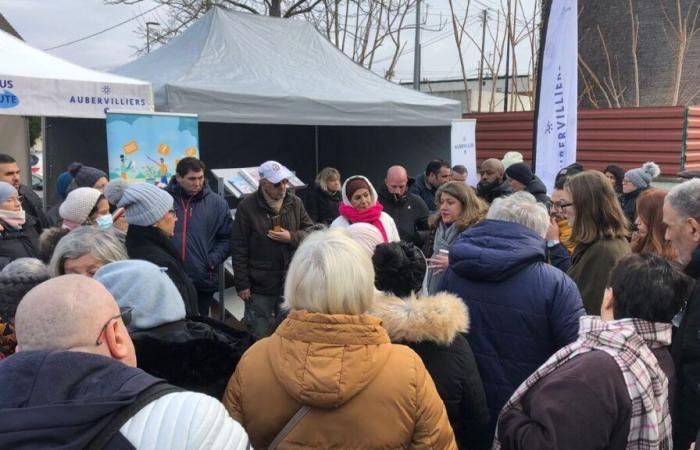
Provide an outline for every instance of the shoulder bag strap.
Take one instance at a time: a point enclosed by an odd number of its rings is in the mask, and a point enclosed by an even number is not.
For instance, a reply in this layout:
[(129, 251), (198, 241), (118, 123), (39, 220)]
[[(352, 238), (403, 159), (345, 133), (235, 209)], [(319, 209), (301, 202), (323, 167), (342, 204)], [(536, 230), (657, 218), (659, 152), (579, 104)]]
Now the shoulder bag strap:
[(310, 407), (305, 405), (300, 408), (277, 435), (272, 442), (268, 447), (268, 450), (276, 450), (278, 445), (282, 442), (287, 435), (291, 432), (310, 410)]

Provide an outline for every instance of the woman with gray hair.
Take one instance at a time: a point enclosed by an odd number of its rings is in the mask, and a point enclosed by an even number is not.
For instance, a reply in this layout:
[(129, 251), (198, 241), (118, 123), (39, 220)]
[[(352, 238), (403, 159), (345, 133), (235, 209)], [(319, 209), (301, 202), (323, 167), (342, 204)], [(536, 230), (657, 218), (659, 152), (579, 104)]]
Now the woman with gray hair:
[(375, 296), (373, 267), (367, 252), (347, 236), (334, 231), (321, 231), (312, 234), (303, 241), (292, 259), (286, 279), (284, 294), (292, 311), (271, 337), (260, 340), (245, 353), (228, 385), (223, 401), (231, 416), (245, 426), (254, 448), (277, 448), (282, 441), (300, 448), (424, 448), (457, 449), (444, 405), (420, 357), (407, 346), (392, 344), (379, 319), (367, 314)]
[(68, 274), (77, 274), (92, 277), (99, 268), (111, 262), (128, 259), (127, 253), (123, 244), (109, 231), (90, 226), (82, 226), (73, 230), (59, 240), (49, 264), (49, 272), (52, 277)]

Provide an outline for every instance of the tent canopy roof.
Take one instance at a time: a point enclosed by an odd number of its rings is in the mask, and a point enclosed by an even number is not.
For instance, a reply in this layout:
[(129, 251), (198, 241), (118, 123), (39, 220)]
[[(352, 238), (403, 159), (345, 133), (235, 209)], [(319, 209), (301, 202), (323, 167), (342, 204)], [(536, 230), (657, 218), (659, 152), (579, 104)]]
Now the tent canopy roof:
[(299, 20), (274, 18), (230, 11), (215, 7), (168, 44), (114, 71), (118, 74), (148, 80), (154, 85), (156, 110), (162, 111), (198, 113), (202, 121), (220, 122), (319, 125), (387, 125), (410, 126), (449, 125), (452, 119), (460, 117), (461, 107), (459, 102), (423, 94), (387, 81), (355, 63), (318, 33), (311, 24)]

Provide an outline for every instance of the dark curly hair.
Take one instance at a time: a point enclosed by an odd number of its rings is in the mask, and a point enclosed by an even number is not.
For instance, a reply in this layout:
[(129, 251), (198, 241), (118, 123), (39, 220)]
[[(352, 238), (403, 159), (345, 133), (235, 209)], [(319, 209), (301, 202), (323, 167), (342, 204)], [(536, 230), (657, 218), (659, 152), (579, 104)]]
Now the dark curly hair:
[(426, 261), (421, 251), (415, 245), (405, 242), (391, 242), (378, 245), (375, 250), (372, 259), (375, 271), (375, 287), (382, 291), (391, 293), (401, 298), (408, 297), (413, 293), (420, 290), (426, 270)]
[(34, 287), (48, 279), (48, 273), (44, 274), (10, 275), (0, 273), (0, 318), (7, 320), (13, 320), (15, 315), (16, 310), (19, 303), (26, 293)]

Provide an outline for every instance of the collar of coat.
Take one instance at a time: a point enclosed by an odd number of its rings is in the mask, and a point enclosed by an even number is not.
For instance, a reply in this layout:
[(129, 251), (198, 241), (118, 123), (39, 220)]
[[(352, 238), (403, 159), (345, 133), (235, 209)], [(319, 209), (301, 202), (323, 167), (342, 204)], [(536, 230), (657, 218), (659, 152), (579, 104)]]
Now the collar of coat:
[(417, 298), (413, 296), (409, 298), (403, 299), (384, 293), (378, 293), (375, 298), (373, 306), (368, 313), (382, 320), (382, 326), (387, 330), (392, 342), (411, 342), (415, 343), (427, 341), (443, 345), (450, 345), (458, 333), (464, 333), (468, 331), (469, 325), (469, 317), (467, 307), (459, 297), (444, 291), (433, 296)]
[(288, 209), (292, 202), (292, 197), (294, 194), (288, 189), (285, 196), (282, 200), (282, 205), (279, 212), (275, 211), (268, 205), (264, 195), (262, 191), (262, 187), (259, 187), (255, 194), (258, 205), (261, 208), (265, 211), (270, 213), (274, 215), (283, 215), (286, 210)]

